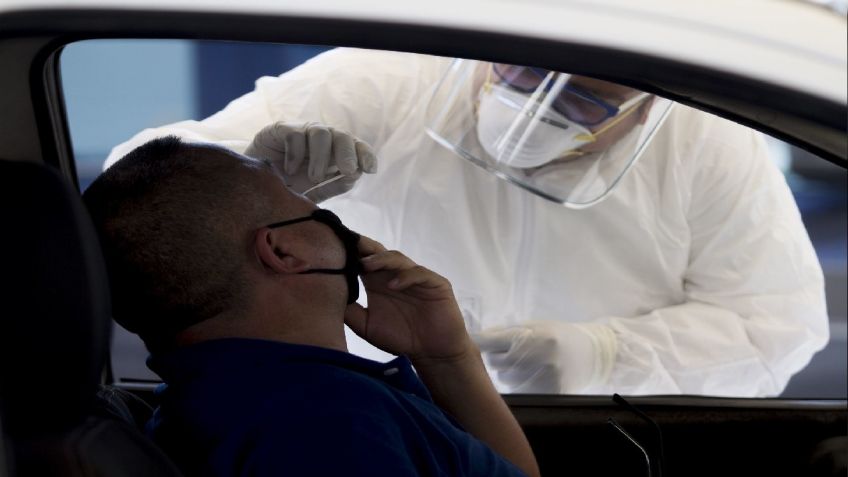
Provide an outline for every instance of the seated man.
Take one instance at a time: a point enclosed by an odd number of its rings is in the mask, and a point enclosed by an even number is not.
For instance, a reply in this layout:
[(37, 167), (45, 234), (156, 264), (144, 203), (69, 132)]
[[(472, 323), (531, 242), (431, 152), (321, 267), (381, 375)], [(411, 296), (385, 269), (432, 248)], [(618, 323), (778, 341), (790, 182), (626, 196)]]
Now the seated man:
[[(290, 191), (272, 165), (210, 145), (187, 144), (168, 136), (137, 147), (98, 178), (83, 195), (101, 238), (112, 287), (114, 318), (126, 328), (141, 335), (151, 353), (149, 364), (167, 383), (160, 393), (161, 405), (148, 426), (154, 438), (188, 475), (216, 476), (245, 475), (270, 476), (539, 475), (535, 458), (517, 422), (490, 382), (478, 350), (468, 336), (449, 281), (395, 251), (388, 251), (377, 242), (351, 232), (333, 215)], [(374, 345), (402, 357), (384, 364), (347, 354), (343, 323)], [(368, 309), (355, 303), (359, 273), (368, 294)]]

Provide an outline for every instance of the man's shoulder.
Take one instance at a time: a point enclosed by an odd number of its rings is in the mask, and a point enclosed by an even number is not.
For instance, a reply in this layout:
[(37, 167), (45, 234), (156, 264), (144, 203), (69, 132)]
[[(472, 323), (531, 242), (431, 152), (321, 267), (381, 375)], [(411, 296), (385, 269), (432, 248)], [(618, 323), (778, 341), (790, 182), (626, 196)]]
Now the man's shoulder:
[[(175, 449), (184, 449), (186, 441), (213, 442), (212, 447), (203, 451), (214, 453), (217, 467), (237, 469), (237, 473), (255, 475), (419, 475), (469, 475), (468, 469), (512, 469), (482, 444), (456, 426), (425, 396), (418, 395), (402, 378), (406, 373), (404, 367), (387, 364), (384, 372), (364, 372), (325, 362), (307, 360), (273, 367), (275, 372), (270, 374), (256, 370), (247, 373), (250, 377), (242, 380), (230, 369), (218, 375), (216, 381), (220, 391), (205, 396), (204, 403), (197, 404), (198, 390), (179, 396), (179, 408), (193, 414), (189, 422), (182, 422), (182, 417), (169, 413), (178, 420), (162, 428)], [(486, 472), (473, 475), (516, 475)], [(201, 432), (180, 428), (191, 424)], [(383, 368), (375, 364), (374, 370)]]
[[(279, 399), (295, 399), (297, 403), (308, 406), (329, 401), (337, 404), (339, 408), (357, 408), (358, 402), (384, 402), (384, 406), (395, 400), (393, 388), (376, 378), (360, 372), (331, 364), (317, 363), (299, 363), (294, 365), (287, 366), (287, 370), (278, 378), (257, 386), (257, 387)], [(305, 401), (300, 398), (309, 399)]]
[(280, 419), (292, 423), (302, 419), (310, 420), (373, 420), (377, 414), (383, 415), (408, 414), (405, 407), (434, 407), (426, 395), (422, 396), (415, 386), (393, 383), (381, 376), (371, 376), (380, 372), (372, 370), (366, 371), (334, 362), (323, 362), (319, 360), (302, 360), (266, 368), (265, 372), (255, 369), (243, 369), (241, 374), (228, 378), (233, 372), (221, 374), (219, 384), (223, 386), (237, 386), (230, 398), (260, 426), (275, 426)]
[(400, 396), (367, 379), (358, 379), (347, 384), (348, 392), (319, 396), (308, 391), (305, 401), (312, 397), (312, 401), (298, 408), (278, 413), (272, 418), (258, 421), (250, 440), (256, 444), (251, 450), (243, 471), (257, 475), (274, 475), (277, 470), (293, 475), (346, 475), (350, 476), (381, 475), (501, 475), (518, 476), (524, 474), (481, 442), (455, 425), (430, 402), (402, 392)]

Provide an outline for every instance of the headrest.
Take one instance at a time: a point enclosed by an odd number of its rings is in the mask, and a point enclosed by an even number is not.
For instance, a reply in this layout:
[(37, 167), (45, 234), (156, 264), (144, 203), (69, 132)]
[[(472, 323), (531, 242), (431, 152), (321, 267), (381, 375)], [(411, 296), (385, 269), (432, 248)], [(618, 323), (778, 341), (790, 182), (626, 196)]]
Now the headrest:
[(0, 235), (0, 253), (3, 265), (0, 269), (0, 291), (3, 297), (0, 315), (0, 402), (6, 432), (13, 437), (65, 430), (80, 421), (96, 394), (105, 362), (111, 325), (108, 283), (105, 267), (95, 231), (78, 193), (53, 170), (41, 165), (0, 160), (0, 214), (4, 227)]

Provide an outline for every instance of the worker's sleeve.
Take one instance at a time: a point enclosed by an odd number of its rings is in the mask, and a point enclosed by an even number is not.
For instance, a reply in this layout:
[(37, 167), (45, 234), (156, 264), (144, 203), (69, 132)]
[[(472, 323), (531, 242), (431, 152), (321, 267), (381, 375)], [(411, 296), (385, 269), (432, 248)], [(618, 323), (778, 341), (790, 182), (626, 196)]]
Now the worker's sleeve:
[(723, 133), (693, 140), (691, 170), (691, 200), (687, 214), (691, 238), (688, 268), (684, 278), (686, 302), (635, 317), (615, 317), (606, 321), (614, 336), (616, 353), (608, 381), (599, 392), (693, 394), (735, 396), (773, 396), (781, 393), (792, 375), (806, 366), (815, 352), (826, 344), (829, 334), (822, 271), (792, 195), (781, 172), (769, 161), (762, 136), (734, 125), (723, 128)]
[(241, 153), (247, 148), (256, 133), (268, 124), (279, 121), (295, 123), (317, 122), (346, 131), (378, 148), (392, 132), (394, 127), (425, 97), (443, 69), (449, 63), (447, 59), (412, 54), (341, 48), (323, 53), (277, 77), (262, 77), (256, 81), (254, 90), (232, 101), (224, 109), (201, 121), (189, 120), (142, 131), (126, 142), (113, 148), (104, 165), (105, 169), (136, 147), (154, 138), (169, 135), (176, 135), (188, 141), (214, 143)]

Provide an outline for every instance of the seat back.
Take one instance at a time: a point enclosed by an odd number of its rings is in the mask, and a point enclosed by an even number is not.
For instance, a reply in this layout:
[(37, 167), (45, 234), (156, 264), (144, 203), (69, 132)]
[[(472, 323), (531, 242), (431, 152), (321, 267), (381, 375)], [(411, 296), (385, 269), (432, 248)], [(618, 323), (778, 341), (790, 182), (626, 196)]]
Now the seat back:
[(3, 310), (0, 314), (0, 412), (6, 437), (11, 443), (12, 476), (86, 475), (132, 476), (141, 475), (180, 475), (161, 451), (129, 424), (95, 412), (95, 402), (107, 353), (111, 323), (107, 274), (95, 232), (78, 193), (53, 170), (41, 165), (21, 162), (0, 161), (0, 216), (3, 222), (0, 244), (3, 265), (0, 269), (0, 290)]

